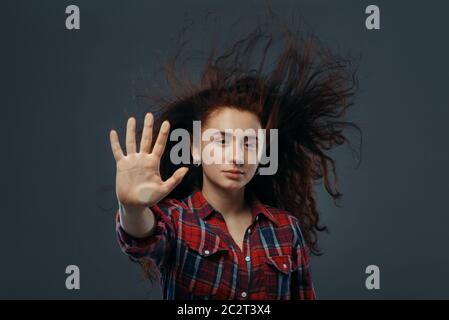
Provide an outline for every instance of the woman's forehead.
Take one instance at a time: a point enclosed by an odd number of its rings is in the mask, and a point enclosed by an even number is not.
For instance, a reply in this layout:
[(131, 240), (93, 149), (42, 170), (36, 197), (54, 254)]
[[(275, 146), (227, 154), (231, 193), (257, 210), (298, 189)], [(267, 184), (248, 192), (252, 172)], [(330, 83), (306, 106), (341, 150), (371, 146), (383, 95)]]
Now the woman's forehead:
[(209, 115), (204, 123), (202, 124), (204, 129), (212, 128), (221, 131), (228, 129), (233, 129), (231, 130), (240, 129), (244, 130), (247, 129), (252, 129), (256, 130), (261, 128), (261, 124), (259, 119), (257, 115), (252, 112), (231, 107), (221, 107)]

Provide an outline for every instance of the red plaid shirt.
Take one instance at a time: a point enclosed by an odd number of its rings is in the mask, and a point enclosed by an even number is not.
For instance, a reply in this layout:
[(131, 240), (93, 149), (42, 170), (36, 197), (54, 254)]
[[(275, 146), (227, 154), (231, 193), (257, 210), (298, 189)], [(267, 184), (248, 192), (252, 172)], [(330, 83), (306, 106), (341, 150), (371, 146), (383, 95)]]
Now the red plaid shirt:
[(116, 216), (116, 227), (119, 243), (123, 252), (127, 254), (132, 260), (141, 263), (148, 259), (158, 268), (164, 299), (219, 299), (223, 300), (234, 299), (316, 299), (309, 264), (309, 251), (304, 241), (297, 218), (285, 211), (265, 206), (256, 199), (251, 202), (252, 222), (244, 235), (243, 250), (237, 245), (228, 231), (223, 216), (207, 202), (200, 191), (196, 191), (184, 200), (168, 199), (151, 208), (156, 218), (157, 223), (155, 231), (150, 237), (140, 239), (130, 236), (121, 228), (119, 210)]

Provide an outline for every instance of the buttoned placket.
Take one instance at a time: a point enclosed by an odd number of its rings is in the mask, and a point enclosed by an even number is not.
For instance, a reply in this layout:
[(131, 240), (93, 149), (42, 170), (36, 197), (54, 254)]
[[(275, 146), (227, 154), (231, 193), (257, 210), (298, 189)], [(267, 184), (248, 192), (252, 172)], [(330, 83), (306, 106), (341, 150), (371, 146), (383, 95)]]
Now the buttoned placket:
[[(244, 236), (243, 246), (242, 251), (230, 234), (225, 221), (222, 215), (220, 213), (220, 219), (222, 222), (226, 231), (226, 237), (231, 241), (233, 249), (237, 255), (239, 267), (244, 266), (243, 273), (239, 273), (237, 288), (241, 289), (236, 293), (239, 298), (247, 299), (249, 296), (249, 291), (251, 282), (252, 274), (250, 273), (251, 267), (251, 257), (247, 253), (249, 247), (250, 249), (251, 236), (254, 231), (256, 224), (259, 219), (259, 213), (255, 218), (255, 219), (247, 229)], [(242, 288), (241, 284), (246, 283), (245, 288)], [(209, 254), (205, 252), (206, 255)]]
[(245, 299), (249, 297), (249, 292), (251, 284), (252, 274), (250, 271), (252, 262), (251, 256), (252, 250), (248, 250), (248, 248), (251, 248), (251, 236), (259, 218), (258, 214), (255, 219), (247, 229), (244, 236), (243, 247), (243, 252), (238, 251), (239, 257), (239, 262), (244, 256), (245, 274), (247, 281), (243, 281), (246, 279), (241, 279), (241, 283), (246, 283), (246, 290), (242, 290), (240, 294), (241, 298)]

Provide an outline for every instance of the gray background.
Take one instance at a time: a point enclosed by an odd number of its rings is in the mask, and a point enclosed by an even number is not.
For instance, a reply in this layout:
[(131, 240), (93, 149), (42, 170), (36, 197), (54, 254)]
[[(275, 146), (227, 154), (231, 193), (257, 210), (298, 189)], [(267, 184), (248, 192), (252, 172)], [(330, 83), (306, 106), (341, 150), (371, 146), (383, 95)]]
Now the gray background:
[[(157, 56), (171, 49), (186, 17), (197, 18), (209, 11), (219, 16), (224, 26), (243, 16), (248, 26), (254, 22), (250, 17), (263, 11), (263, 1), (77, 1), (2, 1), (1, 20), (1, 138), (3, 142), (1, 187), (0, 298), (59, 299), (160, 298), (160, 289), (142, 281), (140, 269), (120, 252), (114, 232), (115, 190), (102, 188), (115, 183), (115, 166), (108, 139), (109, 130), (116, 127), (123, 140), (126, 119), (130, 115), (140, 115), (144, 108), (135, 98), (136, 90), (143, 81), (149, 84), (157, 67)], [(350, 117), (362, 127), (364, 140), (362, 162), (358, 169), (348, 147), (335, 151), (343, 200), (341, 208), (334, 206), (322, 187), (318, 185), (319, 209), (332, 233), (322, 235), (321, 242), (325, 255), (312, 259), (313, 275), (318, 299), (350, 299), (449, 298), (448, 215), (448, 111), (447, 83), (449, 48), (447, 41), (449, 5), (442, 1), (373, 1), (381, 8), (381, 31), (367, 31), (364, 25), (365, 9), (372, 1), (295, 1), (275, 1), (274, 8), (279, 15), (286, 17), (300, 9), (310, 27), (327, 43), (341, 53), (363, 54), (360, 64), (360, 90)], [(81, 31), (65, 30), (65, 6), (76, 3), (81, 9)], [(75, 264), (81, 268), (81, 290), (69, 292), (65, 287), (65, 266)], [(365, 266), (377, 264), (381, 271), (381, 290), (370, 291), (365, 288)]]

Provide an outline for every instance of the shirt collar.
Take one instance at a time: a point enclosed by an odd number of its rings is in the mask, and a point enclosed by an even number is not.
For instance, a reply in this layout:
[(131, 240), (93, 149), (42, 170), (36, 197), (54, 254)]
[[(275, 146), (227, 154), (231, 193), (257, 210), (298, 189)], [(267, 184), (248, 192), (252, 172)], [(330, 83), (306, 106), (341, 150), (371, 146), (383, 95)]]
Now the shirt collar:
[[(205, 220), (214, 212), (219, 212), (213, 208), (211, 204), (209, 204), (200, 190), (196, 190), (192, 193), (191, 198), (192, 206), (196, 211), (201, 219)], [(250, 202), (253, 222), (259, 215), (261, 215), (267, 218), (271, 221), (277, 226), (280, 225), (278, 221), (274, 216), (255, 196), (250, 196)]]

